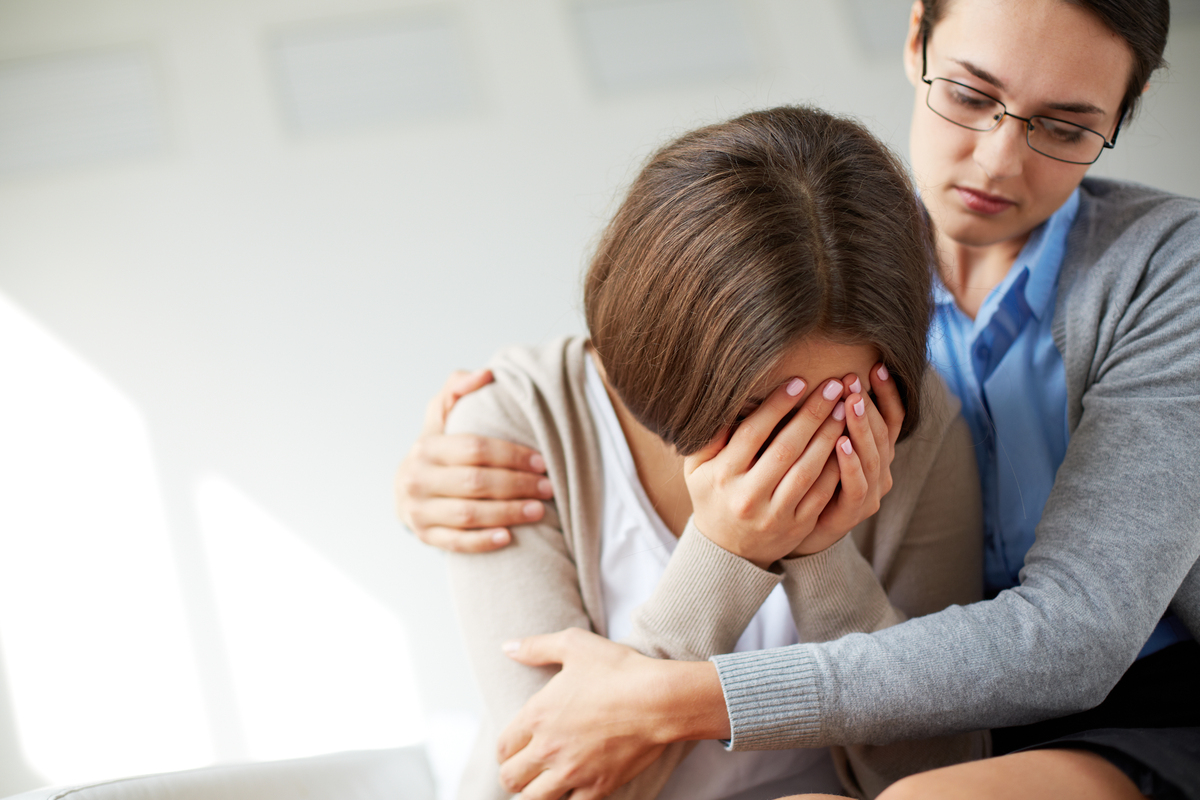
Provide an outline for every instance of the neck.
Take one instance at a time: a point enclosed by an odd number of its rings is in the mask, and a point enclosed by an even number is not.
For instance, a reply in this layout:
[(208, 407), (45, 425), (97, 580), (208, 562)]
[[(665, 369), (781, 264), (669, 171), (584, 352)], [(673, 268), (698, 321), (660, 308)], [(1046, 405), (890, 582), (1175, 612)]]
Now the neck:
[(959, 308), (974, 320), (986, 296), (1007, 276), (1029, 235), (984, 246), (973, 246), (960, 243), (939, 232), (938, 239), (939, 273), (943, 283), (953, 296)]
[(667, 527), (676, 537), (680, 536), (692, 512), (691, 500), (684, 480), (683, 459), (674, 448), (637, 421), (612, 388), (599, 357), (589, 346), (589, 352), (601, 377), (631, 452), (639, 481), (656, 511)]

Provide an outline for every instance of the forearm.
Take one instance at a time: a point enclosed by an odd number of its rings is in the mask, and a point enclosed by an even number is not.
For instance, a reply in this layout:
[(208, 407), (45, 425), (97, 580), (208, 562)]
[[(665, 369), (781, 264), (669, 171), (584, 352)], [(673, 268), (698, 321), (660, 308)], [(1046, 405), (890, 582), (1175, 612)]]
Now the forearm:
[(716, 654), (732, 651), (738, 639), (766, 599), (782, 579), (782, 575), (762, 569), (712, 543), (689, 521), (664, 573), (650, 599), (633, 612), (631, 633), (622, 641), (646, 655), (662, 659), (702, 661)]

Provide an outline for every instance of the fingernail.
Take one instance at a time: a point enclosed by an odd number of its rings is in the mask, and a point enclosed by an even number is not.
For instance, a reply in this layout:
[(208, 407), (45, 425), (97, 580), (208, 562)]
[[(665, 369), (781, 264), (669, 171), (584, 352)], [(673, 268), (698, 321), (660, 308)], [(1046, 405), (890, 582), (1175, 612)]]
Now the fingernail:
[(793, 397), (800, 395), (804, 390), (805, 386), (805, 382), (798, 378), (793, 378), (787, 385), (786, 390), (787, 394)]
[(502, 651), (508, 655), (512, 655), (519, 651), (521, 644), (521, 640), (510, 640), (502, 643)]
[(505, 530), (496, 530), (491, 535), (491, 541), (496, 544), (506, 544), (509, 540), (509, 533)]
[(886, 381), (889, 377), (889, 373), (885, 365), (881, 364), (877, 371), (878, 378), (882, 381)]
[(845, 409), (844, 402), (839, 401), (833, 410), (832, 415), (835, 420), (840, 421), (844, 420), (845, 416)]
[(852, 406), (857, 416), (862, 417), (865, 412), (865, 401), (861, 399)]
[(843, 387), (838, 381), (831, 381), (823, 391), (823, 397), (827, 400), (832, 400), (839, 396)]
[(860, 380), (856, 377), (854, 381), (849, 386), (852, 393), (861, 393), (861, 385)]
[(851, 455), (853, 451), (852, 445), (850, 440), (846, 439), (840, 446), (843, 452), (847, 455)]
[(552, 496), (553, 492), (553, 487), (551, 481), (546, 478), (538, 480), (537, 487), (539, 495), (548, 498)]
[(522, 509), (525, 516), (530, 519), (536, 519), (541, 516), (542, 508), (541, 502), (532, 501), (525, 504)]
[(544, 472), (546, 469), (546, 464), (544, 458), (539, 454), (533, 454), (529, 460), (530, 468), (536, 472)]

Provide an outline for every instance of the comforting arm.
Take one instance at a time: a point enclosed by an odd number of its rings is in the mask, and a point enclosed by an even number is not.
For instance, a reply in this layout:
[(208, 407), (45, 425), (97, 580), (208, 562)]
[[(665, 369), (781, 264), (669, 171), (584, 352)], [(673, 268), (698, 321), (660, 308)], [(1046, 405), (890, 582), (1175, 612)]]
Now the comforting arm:
[(1064, 285), (1080, 284), (1061, 297), (1058, 318), (1096, 320), (1096, 329), (1089, 334), (1068, 322), (1061, 342), (1071, 398), (1072, 437), (1017, 586), (990, 601), (944, 610), (876, 633), (755, 654), (717, 656), (736, 749), (887, 741), (1032, 722), (1088, 708), (1100, 702), (1130, 664), (1200, 555), (1194, 520), (1200, 517), (1200, 497), (1190, 483), (1200, 467), (1200, 457), (1186, 432), (1200, 429), (1200, 292), (1200, 222), (1195, 214), (1167, 230), (1149, 262), (1140, 254), (1147, 226), (1131, 225), (1133, 243), (1112, 242), (1100, 219), (1084, 219), (1071, 247), (1084, 247), (1088, 237), (1108, 235), (1104, 265), (1089, 257), (1063, 273)]

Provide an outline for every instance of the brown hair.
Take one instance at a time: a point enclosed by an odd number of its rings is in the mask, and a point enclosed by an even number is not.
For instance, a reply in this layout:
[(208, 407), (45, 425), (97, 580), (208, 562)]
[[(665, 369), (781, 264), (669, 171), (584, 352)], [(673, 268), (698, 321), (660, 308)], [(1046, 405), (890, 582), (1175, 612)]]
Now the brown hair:
[[(1121, 106), (1121, 115), (1133, 116), (1144, 88), (1154, 72), (1167, 64), (1163, 56), (1168, 38), (1170, 19), (1170, 0), (1062, 0), (1089, 11), (1110, 30), (1125, 41), (1133, 56), (1133, 65)], [(923, 0), (924, 9), (920, 27), (920, 34), (926, 41), (946, 13), (951, 0)]]
[(604, 233), (585, 279), (585, 311), (592, 339), (613, 389), (641, 423), (686, 455), (699, 450), (735, 418), (763, 382), (788, 349), (805, 336), (818, 335), (837, 342), (874, 345), (895, 378), (907, 410), (901, 437), (918, 425), (929, 319), (933, 247), (928, 224), (900, 161), (859, 124), (810, 107), (783, 107), (749, 114), (684, 135), (652, 156)]

